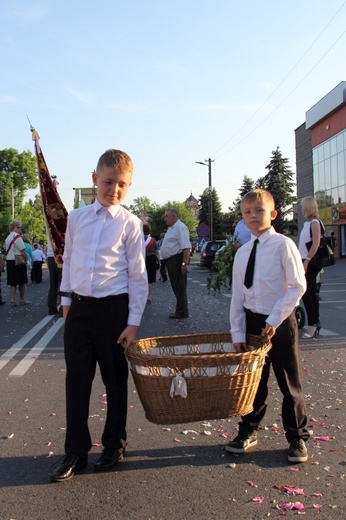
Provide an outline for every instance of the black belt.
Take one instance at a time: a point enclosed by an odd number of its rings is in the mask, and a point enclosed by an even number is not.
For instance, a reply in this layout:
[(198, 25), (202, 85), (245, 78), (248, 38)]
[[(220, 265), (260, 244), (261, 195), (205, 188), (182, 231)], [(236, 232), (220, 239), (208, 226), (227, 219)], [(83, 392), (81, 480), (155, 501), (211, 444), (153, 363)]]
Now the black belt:
[(80, 295), (74, 292), (71, 293), (71, 298), (75, 300), (82, 301), (104, 302), (110, 302), (122, 299), (124, 299), (124, 297), (128, 297), (128, 293), (124, 293), (117, 295), (110, 295), (105, 297), (95, 298), (97, 297), (86, 296)]

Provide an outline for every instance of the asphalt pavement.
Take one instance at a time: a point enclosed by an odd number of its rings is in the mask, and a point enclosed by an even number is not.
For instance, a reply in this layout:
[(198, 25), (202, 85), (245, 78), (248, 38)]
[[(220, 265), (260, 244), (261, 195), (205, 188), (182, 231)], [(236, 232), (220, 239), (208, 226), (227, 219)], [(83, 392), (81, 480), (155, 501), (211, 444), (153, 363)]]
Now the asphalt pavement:
[[(305, 464), (292, 465), (287, 462), (287, 442), (284, 436), (280, 414), (282, 398), (275, 379), (271, 377), (268, 411), (258, 435), (258, 446), (237, 457), (224, 451), (225, 444), (236, 435), (238, 418), (173, 425), (156, 425), (148, 421), (130, 375), (128, 422), (128, 445), (125, 461), (109, 473), (95, 474), (92, 466), (100, 451), (100, 438), (105, 417), (106, 397), (100, 375), (96, 375), (90, 405), (90, 425), (93, 441), (88, 467), (68, 482), (51, 484), (48, 475), (50, 466), (62, 456), (65, 430), (64, 389), (65, 366), (63, 355), (63, 319), (47, 316), (46, 299), (48, 287), (48, 273), (44, 270), (44, 282), (36, 286), (28, 285), (27, 296), (33, 303), (27, 306), (11, 308), (8, 303), (0, 307), (0, 390), (1, 394), (0, 425), (1, 468), (0, 475), (0, 520), (121, 519), (173, 520), (188, 519), (263, 519), (269, 517), (303, 515), (307, 518), (338, 519), (344, 517), (346, 460), (345, 451), (345, 408), (343, 403), (345, 392), (346, 300), (346, 260), (342, 259), (334, 267), (326, 268), (321, 293), (321, 319), (323, 327), (317, 339), (300, 341), (302, 378), (307, 405), (311, 437), (308, 443), (309, 459)], [(209, 332), (228, 332), (228, 316), (231, 293), (228, 287), (215, 297), (209, 294), (206, 287), (208, 271), (198, 267), (196, 255), (190, 267), (188, 286), (190, 318), (183, 320), (170, 320), (167, 315), (174, 310), (174, 299), (169, 282), (157, 282), (153, 289), (153, 304), (147, 305), (139, 332), (138, 338)], [(3, 274), (3, 298), (8, 301), (8, 291)]]

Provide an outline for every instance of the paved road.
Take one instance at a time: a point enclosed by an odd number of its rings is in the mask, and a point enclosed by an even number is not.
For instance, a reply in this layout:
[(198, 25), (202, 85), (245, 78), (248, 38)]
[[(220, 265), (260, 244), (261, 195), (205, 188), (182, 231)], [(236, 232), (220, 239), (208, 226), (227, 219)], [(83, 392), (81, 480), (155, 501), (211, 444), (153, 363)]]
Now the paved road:
[[(301, 342), (301, 364), (312, 438), (308, 444), (310, 459), (305, 465), (291, 466), (286, 462), (286, 442), (283, 436), (280, 414), (281, 399), (276, 382), (272, 377), (268, 411), (256, 448), (239, 457), (225, 453), (223, 446), (236, 433), (237, 419), (210, 421), (164, 427), (147, 422), (131, 378), (129, 396), (128, 444), (127, 460), (115, 471), (105, 474), (94, 474), (92, 464), (100, 452), (99, 441), (105, 416), (106, 399), (102, 383), (97, 373), (90, 405), (90, 425), (94, 443), (88, 468), (68, 482), (53, 485), (48, 478), (49, 467), (63, 452), (64, 428), (64, 381), (65, 371), (62, 342), (63, 320), (46, 316), (47, 281), (38, 286), (29, 286), (27, 296), (35, 302), (27, 307), (0, 306), (0, 362), (1, 422), (0, 520), (113, 519), (227, 519), (236, 516), (240, 519), (258, 519), (281, 516), (277, 504), (301, 502), (307, 518), (342, 518), (345, 505), (345, 413), (343, 403), (344, 389), (346, 330), (346, 261), (342, 260), (335, 266), (326, 270), (321, 296), (321, 318), (324, 326), (318, 339)], [(195, 261), (189, 276), (189, 296), (191, 317), (184, 321), (168, 320), (168, 313), (175, 309), (170, 284), (157, 283), (154, 288), (152, 305), (146, 308), (139, 337), (190, 333), (228, 331), (229, 289), (214, 298), (206, 290), (207, 271), (198, 268)], [(285, 495), (279, 486), (293, 486), (304, 491), (304, 495)], [(286, 515), (297, 515), (299, 510), (291, 510)]]

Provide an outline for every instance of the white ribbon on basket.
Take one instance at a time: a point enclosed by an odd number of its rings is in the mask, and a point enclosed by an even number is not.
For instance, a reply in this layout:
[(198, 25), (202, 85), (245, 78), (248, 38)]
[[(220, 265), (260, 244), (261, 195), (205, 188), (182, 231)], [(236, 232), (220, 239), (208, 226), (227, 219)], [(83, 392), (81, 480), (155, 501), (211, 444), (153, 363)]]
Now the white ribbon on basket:
[(170, 393), (170, 397), (172, 398), (177, 395), (179, 395), (183, 398), (187, 398), (187, 386), (186, 381), (183, 376), (182, 374), (177, 374), (173, 379), (171, 385)]

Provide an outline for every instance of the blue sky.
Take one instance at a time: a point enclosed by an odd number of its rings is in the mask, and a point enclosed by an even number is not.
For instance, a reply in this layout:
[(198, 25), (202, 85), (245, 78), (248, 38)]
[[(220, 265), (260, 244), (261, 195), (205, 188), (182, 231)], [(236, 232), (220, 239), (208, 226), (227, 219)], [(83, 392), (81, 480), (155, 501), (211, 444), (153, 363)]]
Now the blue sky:
[(224, 210), (235, 200), (244, 175), (256, 179), (264, 174), (272, 152), (278, 145), (295, 172), (295, 146), (294, 129), (304, 122), (305, 112), (338, 84), (346, 78), (346, 2), (313, 0), (282, 2), (275, 1), (191, 0), (100, 0), (96, 2), (56, 0), (13, 0), (2, 3), (0, 14), (1, 69), (0, 102), (0, 149), (13, 147), (21, 151), (33, 148), (27, 115), (41, 136), (40, 143), (51, 174), (58, 176), (60, 194), (68, 210), (73, 209), (73, 188), (91, 186), (91, 173), (104, 150), (111, 147), (123, 149), (132, 157), (135, 167), (133, 182), (125, 203), (130, 204), (134, 198), (144, 196), (160, 204), (173, 200), (183, 201), (192, 193), (197, 198), (208, 185), (208, 168), (194, 163), (212, 158), (212, 182), (218, 193)]

